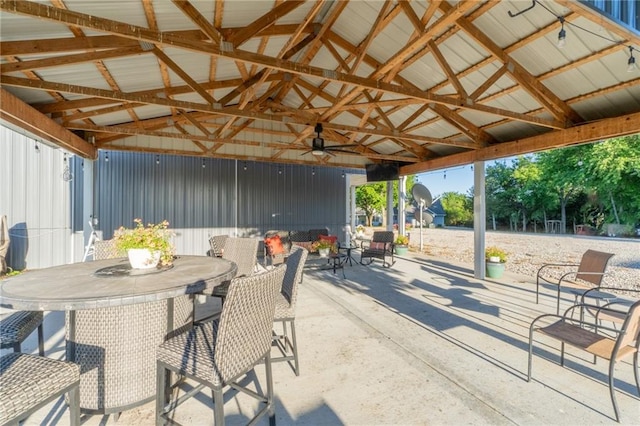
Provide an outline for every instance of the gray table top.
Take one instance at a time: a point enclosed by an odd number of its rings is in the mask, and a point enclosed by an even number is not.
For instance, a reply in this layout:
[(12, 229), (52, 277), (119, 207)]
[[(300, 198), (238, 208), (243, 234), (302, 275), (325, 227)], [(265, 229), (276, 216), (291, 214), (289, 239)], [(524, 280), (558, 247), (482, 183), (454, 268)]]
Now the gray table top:
[(124, 267), (128, 264), (128, 260), (124, 258), (77, 263), (29, 271), (0, 282), (0, 306), (20, 310), (77, 310), (143, 303), (172, 298), (202, 291), (207, 284), (218, 284), (233, 278), (237, 270), (235, 263), (222, 259), (203, 256), (181, 256), (175, 260), (172, 268), (152, 273), (142, 273), (138, 275), (123, 275), (107, 276), (96, 272), (105, 268)]

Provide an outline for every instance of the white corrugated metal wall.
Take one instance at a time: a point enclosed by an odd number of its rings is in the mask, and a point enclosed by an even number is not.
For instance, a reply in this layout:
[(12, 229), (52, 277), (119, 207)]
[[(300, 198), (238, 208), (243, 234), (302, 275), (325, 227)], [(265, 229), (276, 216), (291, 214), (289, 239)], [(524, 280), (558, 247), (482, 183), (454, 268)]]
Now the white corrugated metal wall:
[[(0, 206), (0, 215), (7, 215), (10, 232), (10, 245), (7, 259), (9, 266), (15, 269), (40, 268), (72, 262), (73, 242), (70, 219), (71, 215), (70, 202), (72, 182), (63, 180), (65, 160), (65, 151), (53, 148), (7, 128), (0, 126)], [(71, 165), (70, 156), (66, 163)]]

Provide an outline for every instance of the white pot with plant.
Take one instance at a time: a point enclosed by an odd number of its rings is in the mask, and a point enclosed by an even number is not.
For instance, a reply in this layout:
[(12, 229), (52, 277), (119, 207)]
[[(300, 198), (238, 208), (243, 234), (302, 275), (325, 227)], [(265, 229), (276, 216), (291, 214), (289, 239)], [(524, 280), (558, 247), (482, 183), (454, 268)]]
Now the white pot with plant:
[(312, 246), (312, 251), (317, 251), (320, 257), (327, 257), (329, 254), (334, 248), (334, 244), (332, 243), (328, 240), (319, 240), (315, 242), (314, 242)]
[(133, 221), (136, 225), (133, 229), (128, 229), (121, 226), (114, 234), (114, 239), (116, 247), (120, 252), (127, 252), (132, 269), (149, 269), (157, 267), (158, 265), (167, 266), (173, 262), (174, 248), (171, 242), (172, 232), (167, 229), (170, 222), (165, 220), (157, 224), (150, 223), (145, 226), (140, 218)]

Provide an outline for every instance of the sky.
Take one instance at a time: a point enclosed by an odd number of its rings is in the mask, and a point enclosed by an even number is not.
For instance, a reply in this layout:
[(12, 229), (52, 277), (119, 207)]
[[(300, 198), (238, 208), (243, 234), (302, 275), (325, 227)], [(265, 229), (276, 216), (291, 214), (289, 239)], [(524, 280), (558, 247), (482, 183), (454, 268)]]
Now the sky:
[[(466, 194), (473, 185), (473, 169), (470, 164), (465, 166), (458, 166), (431, 172), (421, 173), (417, 174), (417, 182), (425, 186), (429, 191), (434, 199), (446, 192), (456, 192)], [(485, 161), (485, 169), (494, 164), (496, 161)], [(510, 161), (515, 157), (509, 157), (498, 161)]]

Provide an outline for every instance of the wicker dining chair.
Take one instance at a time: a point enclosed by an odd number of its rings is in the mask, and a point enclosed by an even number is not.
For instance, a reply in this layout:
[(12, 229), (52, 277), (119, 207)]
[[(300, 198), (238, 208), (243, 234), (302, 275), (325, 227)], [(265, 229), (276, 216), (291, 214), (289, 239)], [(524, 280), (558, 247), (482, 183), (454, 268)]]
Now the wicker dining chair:
[(209, 238), (210, 248), (210, 256), (215, 257), (223, 257), (224, 250), (226, 241), (229, 237), (228, 235), (214, 235)]
[[(249, 276), (255, 272), (257, 263), (257, 253), (259, 244), (259, 240), (254, 238), (242, 238), (228, 237), (225, 243), (224, 252), (221, 258), (234, 262), (237, 266), (237, 270), (236, 277)], [(229, 281), (211, 288), (205, 288), (205, 293), (210, 294), (215, 297), (220, 297), (223, 304), (228, 291)]]
[(19, 311), (10, 314), (0, 320), (0, 349), (13, 348), (14, 352), (21, 352), (21, 345), (28, 336), (37, 328), (39, 356), (45, 356), (44, 350), (43, 311)]
[(291, 250), (286, 262), (287, 267), (287, 271), (283, 280), (280, 294), (277, 296), (276, 303), (274, 323), (281, 323), (281, 334), (274, 329), (273, 338), (274, 343), (280, 351), (283, 356), (272, 357), (272, 362), (289, 362), (294, 361), (292, 367), (296, 376), (300, 374), (297, 343), (295, 327), (296, 301), (297, 301), (298, 288), (303, 278), (303, 271), (308, 254), (307, 250), (303, 248), (294, 246)]
[[(235, 278), (230, 282), (228, 294), (219, 319), (197, 325), (191, 330), (169, 339), (158, 348), (157, 355), (156, 424), (161, 425), (167, 421), (167, 414), (189, 397), (197, 394), (205, 386), (211, 388), (213, 396), (214, 424), (224, 425), (224, 405), (223, 390), (229, 386), (258, 400), (263, 405), (249, 423), (253, 424), (268, 412), (270, 424), (275, 425), (275, 409), (273, 399), (273, 385), (270, 354), (276, 300), (288, 266), (282, 265), (264, 273), (246, 277)], [(171, 401), (170, 375), (173, 371), (200, 384), (177, 400)], [(253, 370), (256, 364), (264, 362), (266, 374), (266, 386), (255, 385), (259, 391), (248, 389), (237, 382)]]
[(80, 369), (78, 365), (70, 362), (51, 359), (40, 356), (25, 354), (16, 352), (8, 354), (0, 358), (0, 425), (17, 424), (50, 402), (67, 392), (70, 414), (70, 425), (75, 426), (80, 426), (79, 383)]

